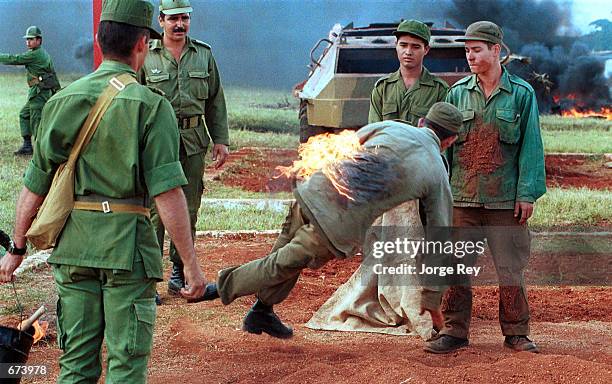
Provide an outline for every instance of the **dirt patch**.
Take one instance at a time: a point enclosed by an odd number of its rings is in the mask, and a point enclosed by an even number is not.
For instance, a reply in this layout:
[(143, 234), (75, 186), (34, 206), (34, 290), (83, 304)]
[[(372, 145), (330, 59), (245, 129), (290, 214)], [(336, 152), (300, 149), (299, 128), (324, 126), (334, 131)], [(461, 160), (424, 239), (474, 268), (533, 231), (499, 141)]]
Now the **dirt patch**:
[[(291, 182), (285, 178), (275, 178), (279, 173), (275, 170), (278, 165), (286, 166), (298, 158), (296, 150), (284, 150), (260, 148), (243, 148), (230, 154), (228, 162), (223, 171), (218, 171), (209, 166), (206, 172), (206, 177), (219, 179), (223, 184), (238, 187), (248, 191), (259, 192), (291, 192)], [(603, 190), (612, 188), (612, 170), (605, 167), (606, 161), (604, 157), (592, 157), (581, 155), (546, 155), (546, 162), (547, 186), (564, 188), (573, 187), (583, 187)], [(477, 158), (469, 161), (475, 164), (475, 169), (489, 171), (493, 166), (489, 160), (485, 161), (484, 152), (473, 149), (476, 153)], [(501, 179), (491, 184), (491, 188), (500, 187)]]
[[(473, 318), (469, 348), (444, 356), (431, 355), (422, 351), (422, 342), (419, 338), (344, 332), (324, 332), (307, 329), (302, 325), (353, 272), (359, 265), (359, 259), (331, 262), (319, 270), (305, 270), (289, 298), (275, 309), (281, 318), (295, 327), (295, 337), (290, 340), (279, 340), (268, 337), (247, 334), (240, 330), (242, 318), (253, 301), (252, 297), (240, 298), (227, 307), (216, 303), (189, 304), (165, 293), (165, 282), (158, 286), (165, 303), (158, 310), (153, 354), (149, 367), (149, 382), (154, 384), (179, 383), (356, 383), (377, 382), (406, 383), (448, 383), (467, 382), (506, 383), (510, 382), (563, 383), (585, 382), (607, 383), (612, 371), (612, 334), (610, 330), (612, 299), (612, 287), (528, 287), (532, 317), (532, 334), (542, 350), (543, 354), (515, 353), (504, 350), (497, 320), (498, 292), (496, 287), (475, 287)], [(276, 236), (248, 235), (231, 237), (198, 239), (196, 249), (208, 278), (214, 280), (217, 270), (264, 256), (273, 245)], [(53, 383), (58, 373), (57, 362), (60, 354), (53, 342), (35, 345), (28, 363), (44, 362), (51, 367), (51, 374), (43, 378), (23, 380), (24, 383)]]
[(605, 168), (606, 160), (603, 156), (593, 157), (581, 155), (547, 155), (546, 162), (547, 185), (550, 187), (587, 187), (591, 189), (596, 189), (607, 190), (612, 189), (612, 169)]
[(479, 175), (487, 175), (493, 173), (503, 162), (499, 138), (499, 131), (491, 124), (487, 124), (483, 122), (481, 117), (477, 115), (474, 128), (469, 133), (466, 141), (461, 148), (458, 156), (464, 172), (464, 176), (468, 183), (474, 178)]

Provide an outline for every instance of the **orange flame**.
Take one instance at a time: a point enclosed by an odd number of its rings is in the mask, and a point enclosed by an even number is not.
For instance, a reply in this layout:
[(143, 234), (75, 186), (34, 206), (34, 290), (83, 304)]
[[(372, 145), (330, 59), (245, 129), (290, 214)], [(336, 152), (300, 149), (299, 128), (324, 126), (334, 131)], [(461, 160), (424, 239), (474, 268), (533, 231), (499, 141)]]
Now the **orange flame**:
[(276, 177), (284, 176), (290, 178), (294, 177), (301, 180), (307, 179), (315, 172), (320, 170), (327, 176), (339, 193), (349, 198), (348, 192), (337, 181), (337, 177), (336, 173), (333, 169), (333, 165), (340, 161), (353, 159), (355, 154), (362, 148), (358, 137), (355, 131), (345, 130), (337, 134), (326, 133), (309, 138), (307, 143), (300, 144), (298, 151), (300, 159), (293, 162), (291, 166), (287, 167), (279, 166), (275, 168), (282, 173)]
[(584, 111), (580, 111), (575, 108), (569, 109), (571, 110), (566, 110), (561, 113), (563, 117), (571, 117), (580, 118), (585, 117), (602, 118), (608, 120), (612, 120), (612, 108), (604, 107), (600, 111), (588, 110)]
[(33, 337), (34, 340), (33, 343), (37, 342), (45, 336), (48, 328), (48, 322), (46, 321), (34, 321), (33, 325), (35, 329), (35, 333)]

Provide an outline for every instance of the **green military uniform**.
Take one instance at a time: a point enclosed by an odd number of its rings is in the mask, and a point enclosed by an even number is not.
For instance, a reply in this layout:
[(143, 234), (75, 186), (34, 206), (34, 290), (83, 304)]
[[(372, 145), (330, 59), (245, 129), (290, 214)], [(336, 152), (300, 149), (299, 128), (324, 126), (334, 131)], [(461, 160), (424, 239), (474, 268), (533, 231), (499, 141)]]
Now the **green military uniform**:
[[(0, 64), (15, 65), (24, 65), (26, 69), (26, 78), (29, 89), (27, 102), (21, 110), (19, 115), (20, 121), (21, 137), (31, 136), (36, 137), (43, 107), (47, 101), (60, 87), (50, 55), (42, 47), (38, 47), (21, 54), (0, 54)], [(36, 27), (30, 27), (27, 32), (34, 28), (38, 31), (39, 38), (40, 36), (40, 30)], [(23, 38), (31, 38), (36, 36), (27, 34)]]
[(295, 284), (302, 269), (319, 267), (334, 257), (343, 258), (352, 256), (361, 249), (366, 233), (376, 218), (390, 209), (404, 202), (418, 198), (423, 201), (428, 221), (435, 226), (450, 226), (452, 200), (446, 170), (440, 154), (440, 141), (430, 129), (419, 129), (395, 121), (385, 121), (366, 126), (357, 132), (365, 146), (363, 156), (356, 156), (357, 160), (340, 163), (337, 174), (342, 175), (340, 183), (350, 191), (354, 200), (341, 197), (331, 182), (320, 170), (293, 191), (298, 203), (293, 205), (283, 227), (281, 234), (270, 255), (241, 266), (220, 271), (217, 285), (222, 302), (228, 304), (238, 297), (255, 293), (264, 304), (273, 305), (285, 299)]
[[(154, 298), (156, 282), (162, 279), (162, 261), (153, 225), (147, 217), (139, 214), (73, 210), (48, 261), (53, 266), (58, 295), (58, 341), (64, 353), (60, 359), (61, 372), (58, 383), (96, 382), (101, 374), (101, 345), (104, 337), (107, 345), (107, 381), (117, 383), (142, 383), (146, 382), (147, 364), (151, 349), (156, 309)], [(106, 112), (90, 142), (80, 155), (75, 167), (75, 200), (123, 202), (146, 204), (149, 196), (155, 196), (187, 183), (179, 162), (179, 137), (171, 105), (160, 95), (138, 84), (129, 84), (117, 95)], [(27, 188), (37, 194), (47, 194), (57, 166), (67, 160), (73, 143), (94, 103), (113, 77), (128, 73), (136, 78), (136, 73), (126, 64), (106, 59), (95, 72), (76, 81), (48, 101), (41, 123), (44, 128), (35, 144), (34, 156), (26, 171), (24, 181)], [(145, 1), (107, 0), (103, 6), (101, 20), (117, 21), (143, 27), (149, 25), (153, 12), (151, 4)]]
[(387, 120), (401, 119), (408, 122), (412, 125), (416, 126), (418, 122), (419, 118), (425, 117), (430, 107), (435, 103), (444, 100), (447, 94), (448, 86), (443, 80), (435, 76), (431, 75), (427, 69), (423, 67), (420, 77), (408, 90), (404, 83), (399, 70), (378, 80), (371, 95), (368, 122), (371, 123)]
[[(200, 41), (186, 37), (186, 45), (178, 63), (172, 55), (163, 45), (162, 40), (153, 40), (150, 45), (150, 50), (139, 76), (141, 83), (163, 92), (172, 105), (178, 121), (181, 140), (180, 151), (180, 160), (189, 183), (182, 188), (187, 200), (193, 235), (195, 235), (197, 216), (203, 192), (204, 157), (209, 143), (229, 145), (229, 139), (226, 104), (218, 70), (210, 46)], [(158, 240), (163, 245), (164, 227), (155, 211), (151, 216), (157, 228)], [(173, 243), (169, 251), (172, 262), (182, 270), (182, 263)]]
[[(451, 183), (454, 201), (453, 221), (455, 226), (462, 227), (471, 226), (482, 227), (482, 235), (487, 238), (500, 281), (500, 322), (503, 334), (509, 336), (529, 334), (529, 310), (523, 276), (530, 252), (530, 236), (527, 226), (518, 225), (518, 219), (513, 217), (515, 202), (534, 202), (546, 192), (543, 147), (540, 132), (538, 108), (534, 91), (528, 83), (503, 68), (498, 88), (486, 99), (475, 74), (458, 81), (449, 91), (447, 101), (457, 106), (463, 115), (463, 125), (456, 143), (448, 152), (451, 168)], [(452, 287), (446, 295), (444, 312), (446, 324), (441, 333), (464, 339), (468, 339), (472, 305), (472, 292), (468, 281), (467, 285)]]

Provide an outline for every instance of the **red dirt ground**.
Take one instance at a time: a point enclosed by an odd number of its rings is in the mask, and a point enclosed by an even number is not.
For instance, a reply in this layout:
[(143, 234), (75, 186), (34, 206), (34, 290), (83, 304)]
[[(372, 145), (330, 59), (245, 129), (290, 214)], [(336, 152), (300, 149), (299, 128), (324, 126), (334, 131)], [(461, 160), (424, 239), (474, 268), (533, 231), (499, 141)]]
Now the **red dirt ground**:
[[(345, 261), (333, 261), (318, 271), (306, 270), (288, 299), (275, 308), (279, 316), (295, 327), (295, 337), (290, 340), (280, 340), (265, 336), (251, 335), (240, 331), (241, 320), (253, 301), (251, 297), (239, 299), (229, 306), (213, 303), (186, 304), (182, 299), (167, 296), (164, 282), (158, 285), (164, 301), (158, 312), (149, 382), (154, 384), (181, 383), (450, 383), (464, 382), (485, 383), (607, 383), (612, 374), (612, 287), (529, 287), (532, 316), (532, 335), (542, 349), (542, 354), (514, 353), (502, 348), (502, 338), (497, 321), (497, 289), (493, 287), (476, 287), (470, 347), (449, 355), (431, 355), (422, 351), (422, 341), (416, 337), (340, 332), (324, 332), (307, 329), (303, 325), (318, 308), (357, 268), (359, 259)], [(274, 237), (258, 235), (198, 239), (197, 250), (208, 279), (213, 279), (217, 270), (265, 255), (274, 242)], [(54, 382), (60, 351), (51, 342), (34, 347), (29, 360), (30, 364), (45, 362), (53, 369), (51, 375), (24, 383)]]
[[(252, 148), (244, 148), (232, 153), (228, 162), (228, 167), (218, 178), (226, 185), (239, 187), (249, 191), (260, 192), (291, 192), (291, 183), (285, 178), (273, 178), (279, 174), (275, 169), (279, 165), (285, 166), (290, 165), (293, 160), (297, 159), (297, 151), (291, 150)], [(592, 189), (612, 189), (612, 170), (604, 167), (606, 160), (602, 157), (591, 158), (579, 155), (546, 155), (547, 186), (552, 187), (586, 187)]]

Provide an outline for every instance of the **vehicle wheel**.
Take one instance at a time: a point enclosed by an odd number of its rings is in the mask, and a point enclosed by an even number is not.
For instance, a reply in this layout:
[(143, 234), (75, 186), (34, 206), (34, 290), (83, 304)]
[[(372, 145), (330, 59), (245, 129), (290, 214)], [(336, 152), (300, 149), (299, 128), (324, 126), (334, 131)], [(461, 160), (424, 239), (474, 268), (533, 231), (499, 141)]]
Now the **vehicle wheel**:
[(324, 133), (329, 132), (329, 129), (321, 126), (309, 125), (307, 119), (307, 103), (303, 99), (300, 103), (299, 115), (300, 125), (300, 143), (306, 143), (310, 137), (318, 135)]

